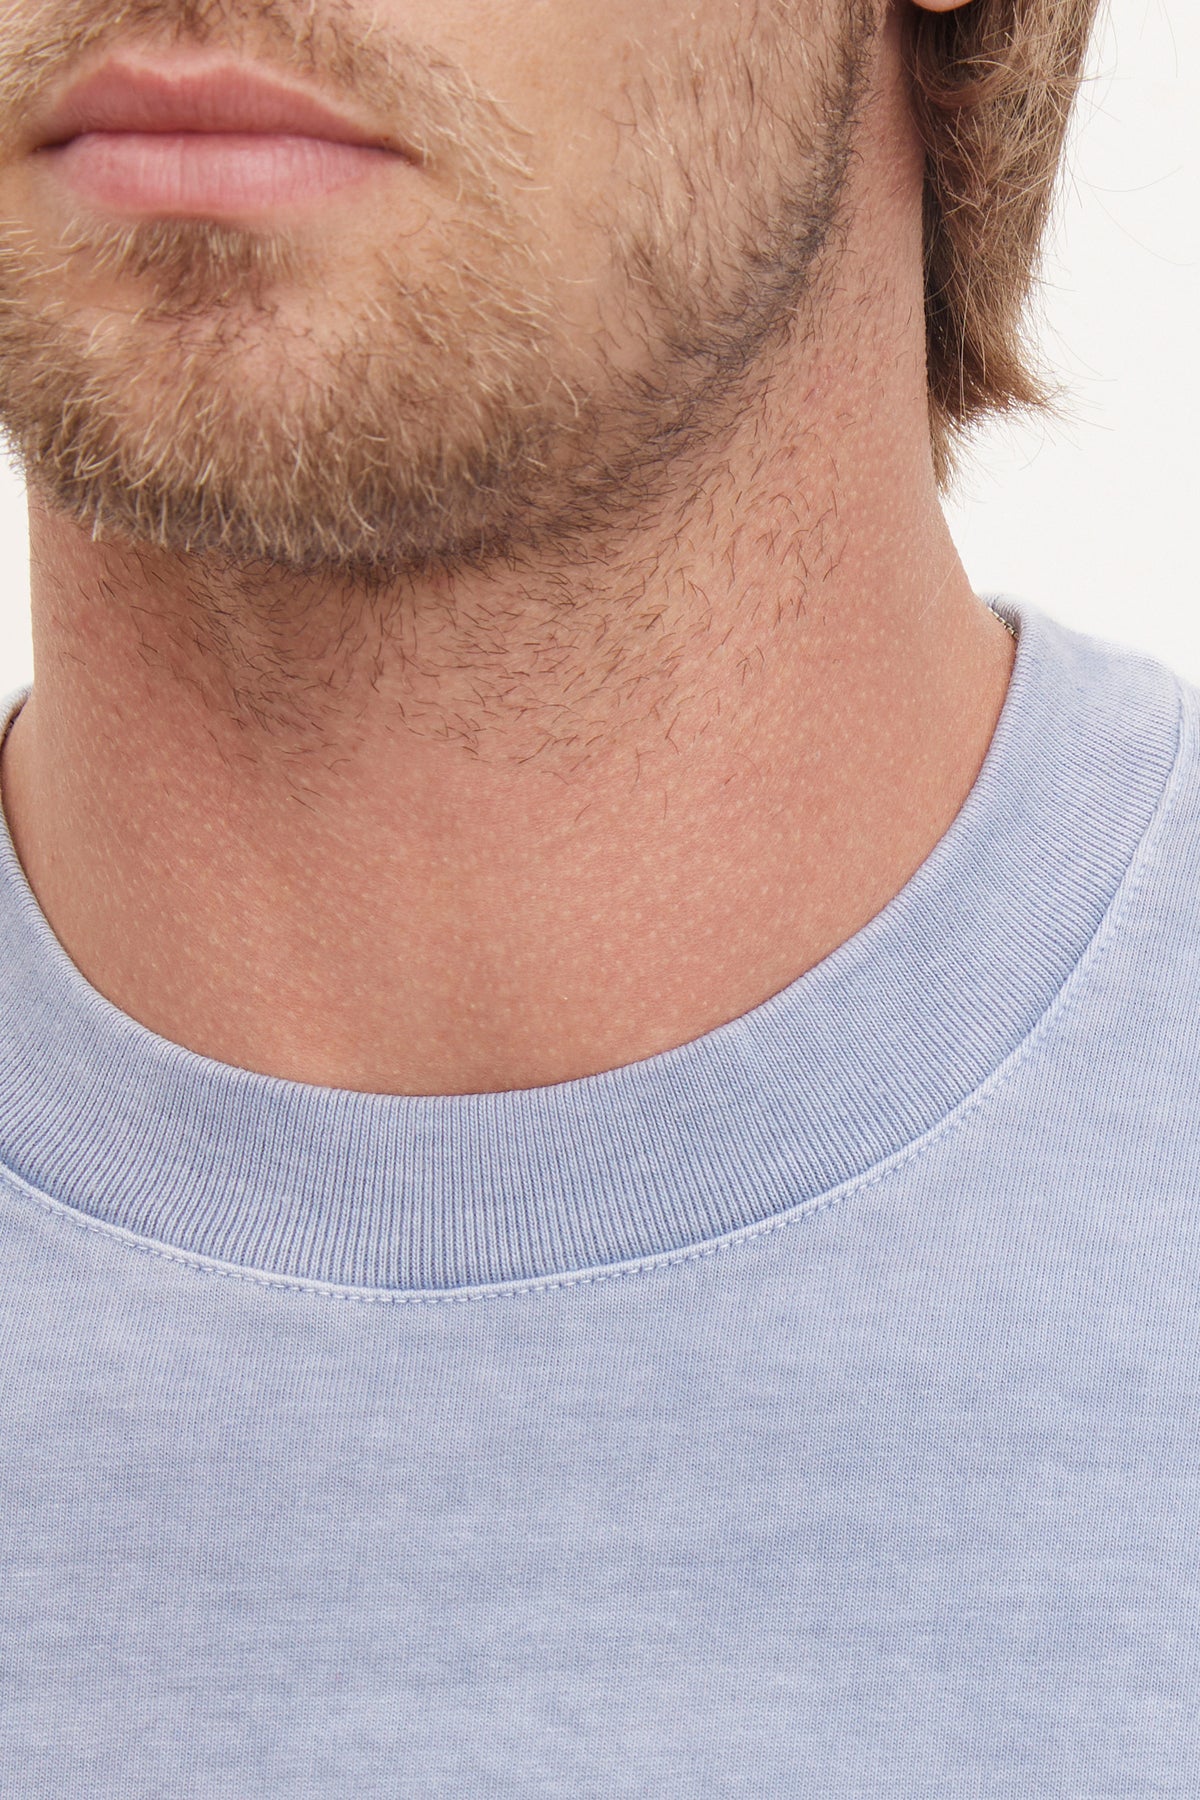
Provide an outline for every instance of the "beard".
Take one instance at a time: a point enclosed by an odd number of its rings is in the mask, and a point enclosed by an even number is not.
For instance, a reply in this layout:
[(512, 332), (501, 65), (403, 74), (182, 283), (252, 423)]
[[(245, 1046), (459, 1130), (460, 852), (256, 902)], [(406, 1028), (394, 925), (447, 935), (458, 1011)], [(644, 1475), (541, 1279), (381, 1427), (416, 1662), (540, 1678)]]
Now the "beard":
[[(605, 252), (594, 331), (579, 332), (563, 273), (527, 199), (532, 180), (521, 133), (463, 71), (414, 46), (386, 41), (349, 6), (315, 12), (307, 0), (64, 1), (0, 24), (0, 117), (20, 121), (42, 97), (47, 78), (87, 48), (185, 44), (253, 54), (403, 121), (431, 199), (419, 238), (374, 243), (348, 269), (299, 235), (188, 218), (121, 224), (80, 214), (49, 243), (26, 223), (0, 220), (0, 423), (32, 489), (96, 538), (377, 589), (410, 577), (555, 553), (656, 506), (688, 458), (735, 416), (768, 349), (792, 335), (812, 303), (839, 211), (880, 13), (878, 0), (828, 0), (802, 40), (790, 6), (764, 6), (749, 33), (698, 76), (693, 57), (636, 90), (609, 187), (576, 217), (575, 230)], [(96, 283), (121, 295), (121, 304), (96, 304)]]

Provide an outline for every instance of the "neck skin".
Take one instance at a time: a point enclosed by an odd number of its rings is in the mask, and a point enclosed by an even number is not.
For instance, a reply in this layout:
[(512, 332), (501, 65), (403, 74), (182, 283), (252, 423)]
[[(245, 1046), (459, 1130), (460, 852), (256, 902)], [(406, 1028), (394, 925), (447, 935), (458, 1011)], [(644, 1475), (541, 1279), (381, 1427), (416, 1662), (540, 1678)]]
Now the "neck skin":
[(871, 112), (852, 191), (853, 218), (817, 342), (784, 351), (684, 505), (664, 510), (659, 528), (572, 569), (459, 580), (405, 597), (393, 638), (356, 653), (342, 595), (306, 596), (302, 624), (269, 627), (232, 580), (90, 538), (35, 497), (31, 507), (35, 689), (9, 733), (0, 768), (9, 827), (35, 896), (75, 966), (109, 1001), (159, 1035), (224, 1063), (300, 1082), (389, 1094), (455, 1094), (534, 1087), (606, 1071), (685, 1043), (767, 1000), (848, 939), (896, 895), (949, 827), (977, 776), (1006, 694), (1015, 648), (1006, 629), (973, 595), (948, 534), (930, 469), (922, 333), (919, 156), (899, 103), (884, 95)]

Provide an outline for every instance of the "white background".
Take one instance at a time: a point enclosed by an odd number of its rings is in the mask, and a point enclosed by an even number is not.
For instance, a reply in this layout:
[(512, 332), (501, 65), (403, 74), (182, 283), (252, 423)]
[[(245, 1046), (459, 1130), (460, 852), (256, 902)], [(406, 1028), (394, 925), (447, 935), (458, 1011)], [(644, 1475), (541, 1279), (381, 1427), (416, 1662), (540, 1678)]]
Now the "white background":
[[(1092, 53), (1090, 77), (1078, 112), (1046, 268), (1041, 328), (1048, 359), (1068, 385), (1066, 417), (1047, 423), (996, 426), (981, 437), (949, 511), (956, 539), (977, 592), (1018, 595), (1078, 628), (1148, 650), (1200, 683), (1200, 592), (1193, 535), (1198, 509), (1200, 390), (1200, 9), (1197, 0), (1109, 0)], [(0, 465), (0, 695), (34, 678), (28, 614), (28, 563), (23, 492), (18, 477)]]

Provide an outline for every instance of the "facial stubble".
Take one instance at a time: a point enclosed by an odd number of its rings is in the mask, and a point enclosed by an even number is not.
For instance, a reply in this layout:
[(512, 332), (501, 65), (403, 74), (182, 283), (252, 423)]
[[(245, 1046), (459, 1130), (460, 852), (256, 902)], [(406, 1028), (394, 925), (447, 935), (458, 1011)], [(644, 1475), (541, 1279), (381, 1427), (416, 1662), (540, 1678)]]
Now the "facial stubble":
[[(0, 227), (0, 420), (34, 488), (97, 538), (376, 589), (414, 576), (555, 554), (659, 505), (673, 475), (730, 416), (767, 348), (798, 328), (836, 224), (878, 8), (869, 0), (823, 24), (824, 55), (814, 58), (784, 6), (702, 80), (689, 62), (637, 92), (603, 215), (583, 222), (612, 245), (604, 329), (585, 355), (573, 348), (552, 257), (528, 208), (524, 141), (498, 103), (436, 57), (365, 34), (351, 12), (260, 6), (251, 31), (226, 4), (101, 8), (77, 2), (49, 13), (57, 33), (137, 28), (157, 43), (169, 18), (179, 39), (264, 49), (283, 67), (333, 69), (347, 92), (405, 96), (405, 121), (434, 192), (420, 242), (378, 246), (350, 292), (324, 254), (279, 231), (252, 231), (197, 219), (108, 226), (83, 217), (51, 247), (17, 226)], [(14, 56), (32, 81), (40, 64), (27, 42), (0, 46), (0, 98), (21, 106)], [(134, 307), (87, 319), (77, 297), (98, 280), (136, 295)], [(791, 54), (800, 100), (781, 114)]]

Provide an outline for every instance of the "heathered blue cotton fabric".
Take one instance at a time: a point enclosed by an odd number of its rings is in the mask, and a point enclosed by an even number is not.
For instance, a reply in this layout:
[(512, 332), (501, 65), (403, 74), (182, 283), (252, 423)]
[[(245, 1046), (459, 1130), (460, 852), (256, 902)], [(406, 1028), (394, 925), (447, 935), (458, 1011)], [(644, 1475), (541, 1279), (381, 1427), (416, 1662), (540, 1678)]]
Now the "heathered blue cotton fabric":
[(0, 1795), (28, 1800), (392, 1800), (523, 1796), (847, 1800), (1140, 1800), (1200, 1794), (1200, 698), (1157, 663), (1071, 632), (1035, 608), (995, 601), (1020, 631), (1015, 675), (987, 761), (958, 819), (917, 874), (875, 921), (777, 997), (697, 1041), (616, 1072), (525, 1093), (437, 1098), (368, 1096), (283, 1082), (209, 1061), (145, 1031), (84, 981), (40, 913), (4, 827), (0, 844)]

